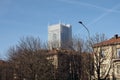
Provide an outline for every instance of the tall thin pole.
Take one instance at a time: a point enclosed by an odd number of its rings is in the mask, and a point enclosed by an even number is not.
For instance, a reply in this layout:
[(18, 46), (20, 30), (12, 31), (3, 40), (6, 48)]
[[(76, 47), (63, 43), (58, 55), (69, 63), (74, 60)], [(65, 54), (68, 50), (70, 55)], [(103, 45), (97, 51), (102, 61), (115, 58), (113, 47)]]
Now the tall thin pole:
[(89, 39), (90, 39), (90, 32), (88, 28), (84, 25), (82, 21), (77, 22), (79, 23), (87, 30)]
[[(77, 22), (79, 23), (87, 30), (88, 34), (88, 37), (90, 41), (90, 32), (88, 28), (84, 25), (82, 21)], [(91, 62), (89, 62), (89, 67), (90, 71), (89, 69), (89, 74), (90, 80), (91, 80)], [(89, 55), (89, 61), (90, 59), (90, 53)]]

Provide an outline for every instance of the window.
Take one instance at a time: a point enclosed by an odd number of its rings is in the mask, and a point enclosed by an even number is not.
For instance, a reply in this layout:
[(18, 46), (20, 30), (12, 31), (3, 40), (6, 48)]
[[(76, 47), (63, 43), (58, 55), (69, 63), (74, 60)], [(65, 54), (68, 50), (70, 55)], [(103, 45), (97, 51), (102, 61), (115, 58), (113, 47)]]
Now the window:
[(100, 54), (102, 59), (103, 58), (105, 57), (105, 51), (103, 49)]
[(120, 58), (120, 49), (117, 49), (117, 58)]
[(57, 39), (57, 34), (54, 33), (53, 36), (53, 40), (56, 41)]
[(117, 74), (120, 74), (120, 65), (117, 65)]
[(120, 78), (116, 78), (116, 80), (120, 80)]

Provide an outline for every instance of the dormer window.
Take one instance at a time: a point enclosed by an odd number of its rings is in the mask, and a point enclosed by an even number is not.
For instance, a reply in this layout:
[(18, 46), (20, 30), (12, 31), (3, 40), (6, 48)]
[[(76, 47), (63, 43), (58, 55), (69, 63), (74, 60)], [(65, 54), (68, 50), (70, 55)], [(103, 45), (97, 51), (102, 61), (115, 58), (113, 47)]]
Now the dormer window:
[(120, 58), (120, 48), (118, 49), (117, 50), (117, 58)]

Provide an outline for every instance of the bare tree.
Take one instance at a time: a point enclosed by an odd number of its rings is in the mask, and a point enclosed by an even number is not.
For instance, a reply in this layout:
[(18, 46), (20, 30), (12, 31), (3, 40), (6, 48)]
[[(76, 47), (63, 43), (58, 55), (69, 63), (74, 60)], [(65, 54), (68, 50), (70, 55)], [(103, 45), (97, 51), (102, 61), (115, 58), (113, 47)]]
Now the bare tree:
[(87, 49), (86, 45), (84, 40), (78, 37), (74, 37), (72, 41), (72, 47), (70, 47), (68, 48), (72, 50), (72, 51), (71, 55), (69, 51), (68, 53), (70, 54), (68, 54), (69, 60), (68, 58), (69, 62), (69, 72), (70, 70), (69, 76), (70, 74), (69, 80), (88, 80), (91, 78), (88, 76), (91, 76), (91, 67), (90, 69), (89, 64), (92, 64), (93, 60), (91, 54), (90, 54), (86, 51)]
[(72, 40), (72, 46), (73, 50), (80, 52), (78, 53), (84, 52), (84, 40), (78, 37), (74, 37)]
[(77, 55), (79, 55), (80, 60), (79, 58), (80, 63), (78, 63), (82, 65), (80, 67), (81, 71), (79, 72), (81, 72), (80, 77), (81, 75), (81, 80), (85, 79), (84, 76), (85, 75), (87, 75), (86, 79), (89, 80), (91, 80), (91, 75), (93, 75), (93, 55), (91, 54), (92, 52), (89, 40), (84, 40), (80, 38), (74, 38), (73, 45), (74, 43), (73, 48), (75, 48), (76, 51), (77, 49)]
[[(94, 52), (93, 51), (94, 61), (94, 79), (101, 80), (106, 79), (110, 70), (110, 69), (112, 65), (112, 54), (106, 53), (107, 54), (103, 53), (104, 49), (105, 49), (103, 45), (105, 45), (101, 43), (106, 40), (107, 40), (107, 39), (104, 34), (96, 34), (93, 38), (92, 37), (90, 41), (89, 39), (89, 46), (91, 46), (92, 47)], [(104, 64), (106, 60), (107, 57), (109, 60), (107, 65)]]
[(63, 50), (58, 50), (57, 54), (58, 56), (58, 65), (57, 69), (56, 78), (58, 80), (87, 80), (90, 78), (88, 77), (89, 75), (88, 71), (89, 67), (88, 68), (89, 62), (88, 64), (89, 60), (87, 59), (88, 55), (87, 53), (83, 53), (79, 54), (77, 51)]
[(10, 61), (12, 65), (13, 63), (14, 71), (14, 78), (17, 79), (24, 80), (22, 79), (29, 80), (53, 80), (53, 67), (52, 63), (48, 60), (47, 59), (47, 55), (46, 55), (48, 52), (44, 47), (42, 43), (41, 43), (39, 38), (27, 37), (22, 39), (21, 39), (18, 45), (16, 45), (16, 47), (11, 48), (8, 53), (9, 53), (9, 63)]
[[(86, 46), (84, 40), (78, 37), (76, 37), (70, 42), (65, 42), (67, 43), (63, 45), (64, 49), (58, 49), (56, 54), (58, 59), (58, 66), (56, 70), (56, 74), (55, 76), (57, 80), (89, 80), (90, 72), (89, 64), (91, 64), (89, 59), (87, 58), (91, 57), (91, 55), (87, 53), (85, 46)], [(72, 43), (72, 47), (71, 45)]]

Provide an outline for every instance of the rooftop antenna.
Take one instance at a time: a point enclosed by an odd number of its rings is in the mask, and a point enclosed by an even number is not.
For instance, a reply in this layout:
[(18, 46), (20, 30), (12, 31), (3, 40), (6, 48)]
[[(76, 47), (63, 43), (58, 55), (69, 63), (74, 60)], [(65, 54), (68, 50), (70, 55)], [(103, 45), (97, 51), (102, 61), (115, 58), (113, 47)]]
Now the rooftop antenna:
[(62, 24), (61, 20), (59, 20), (59, 24)]
[(48, 28), (50, 24), (48, 21)]

